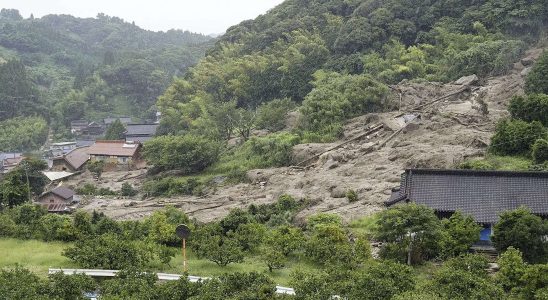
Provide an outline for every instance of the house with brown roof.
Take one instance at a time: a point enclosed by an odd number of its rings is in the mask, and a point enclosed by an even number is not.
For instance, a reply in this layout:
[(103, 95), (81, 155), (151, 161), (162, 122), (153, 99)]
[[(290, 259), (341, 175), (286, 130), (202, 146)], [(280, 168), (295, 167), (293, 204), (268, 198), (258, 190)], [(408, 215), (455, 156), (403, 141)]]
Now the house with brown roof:
[(141, 159), (140, 155), (141, 145), (137, 143), (120, 140), (113, 141), (99, 140), (94, 145), (90, 146), (88, 152), (90, 156), (90, 161), (104, 161), (106, 170), (112, 170), (117, 169), (122, 170), (131, 170), (136, 168)]
[(42, 206), (50, 212), (53, 213), (69, 213), (73, 211), (75, 207), (79, 202), (79, 198), (78, 197), (73, 190), (62, 186), (46, 192), (40, 195), (36, 203)]
[(52, 165), (51, 170), (54, 171), (59, 171), (59, 172), (63, 171), (74, 172), (81, 171), (86, 162), (91, 158), (88, 152), (90, 147), (81, 147), (73, 150), (61, 156), (52, 159)]
[(7, 173), (16, 167), (23, 161), (24, 157), (21, 153), (0, 153), (0, 174), (4, 174)]

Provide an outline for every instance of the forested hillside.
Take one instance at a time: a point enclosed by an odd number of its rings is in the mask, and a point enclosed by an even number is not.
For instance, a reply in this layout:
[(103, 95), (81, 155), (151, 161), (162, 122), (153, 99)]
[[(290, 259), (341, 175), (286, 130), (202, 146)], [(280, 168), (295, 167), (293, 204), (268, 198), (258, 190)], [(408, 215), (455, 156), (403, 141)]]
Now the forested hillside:
[[(523, 53), (543, 35), (548, 19), (548, 6), (544, 0), (520, 1), (494, 0), (472, 1), (333, 0), (329, 1), (288, 0), (263, 15), (230, 28), (220, 39), (201, 62), (183, 77), (172, 84), (157, 103), (163, 114), (160, 133), (186, 136), (154, 141), (154, 149), (160, 149), (159, 144), (170, 145), (164, 149), (173, 149), (174, 142), (187, 147), (202, 147), (205, 139), (218, 146), (236, 136), (246, 143), (229, 151), (195, 152), (209, 157), (193, 157), (209, 162), (190, 171), (201, 171), (219, 157), (220, 161), (210, 168), (213, 172), (229, 173), (237, 177), (244, 169), (287, 165), (291, 147), (297, 143), (334, 141), (341, 136), (344, 121), (366, 113), (391, 110), (398, 104), (390, 96), (390, 86), (403, 80), (440, 82), (445, 83), (466, 75), (476, 74), (481, 80), (507, 72)], [(176, 158), (169, 165), (156, 163), (165, 169), (176, 168), (185, 169), (184, 158)], [(286, 127), (286, 115), (291, 110), (298, 111), (289, 132), (278, 132)], [(265, 137), (248, 139), (253, 129), (265, 129), (271, 133)]]
[(22, 18), (17, 10), (3, 8), (0, 14), (0, 106), (0, 121), (21, 116), (37, 116), (43, 118), (51, 125), (59, 137), (67, 137), (70, 121), (84, 118), (92, 120), (112, 115), (125, 115), (145, 119), (155, 114), (153, 107), (157, 98), (169, 85), (174, 76), (181, 76), (191, 66), (197, 63), (211, 44), (211, 38), (186, 31), (172, 30), (165, 32), (151, 32), (118, 18), (100, 14), (95, 18), (82, 19), (66, 15), (48, 15), (41, 18)]

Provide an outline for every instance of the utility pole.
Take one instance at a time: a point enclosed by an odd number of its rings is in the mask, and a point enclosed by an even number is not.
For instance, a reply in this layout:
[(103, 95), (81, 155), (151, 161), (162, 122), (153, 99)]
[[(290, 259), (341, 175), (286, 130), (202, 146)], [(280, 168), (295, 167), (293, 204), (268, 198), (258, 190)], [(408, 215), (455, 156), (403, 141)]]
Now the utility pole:
[(24, 161), (24, 166), (26, 178), (27, 187), (28, 195), (28, 201), (31, 202), (32, 202), (31, 196), (30, 183), (28, 173), (28, 168), (29, 166), (27, 161)]

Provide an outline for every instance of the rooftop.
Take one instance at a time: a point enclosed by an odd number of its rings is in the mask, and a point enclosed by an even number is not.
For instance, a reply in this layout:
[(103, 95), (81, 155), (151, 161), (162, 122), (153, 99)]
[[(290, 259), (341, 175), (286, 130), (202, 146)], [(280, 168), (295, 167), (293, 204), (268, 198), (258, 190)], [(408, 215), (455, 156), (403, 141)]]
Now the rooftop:
[(75, 195), (75, 192), (72, 190), (63, 186), (61, 186), (54, 188), (55, 189), (43, 193), (41, 196), (43, 196), (50, 193), (54, 194), (66, 200), (69, 199)]
[(157, 129), (159, 125), (157, 124), (128, 124), (127, 127), (126, 136), (143, 135), (151, 136), (155, 135)]
[(60, 157), (52, 158), (55, 160), (59, 159), (63, 159), (68, 163), (75, 169), (78, 169), (89, 160), (89, 151), (90, 147), (86, 146), (84, 147), (77, 148)]
[(120, 156), (130, 157), (134, 156), (138, 149), (140, 145), (123, 141), (105, 141), (99, 140), (93, 145), (89, 147), (89, 155)]
[(521, 206), (525, 206), (531, 209), (533, 213), (540, 215), (548, 215), (548, 172), (485, 171), (477, 170), (444, 170), (422, 169), (407, 169), (403, 175), (399, 189), (394, 189), (391, 197), (385, 204), (390, 206), (403, 201), (411, 201), (428, 206), (439, 212), (453, 212), (457, 210), (472, 216), (478, 223), (496, 223), (501, 212), (515, 209)]

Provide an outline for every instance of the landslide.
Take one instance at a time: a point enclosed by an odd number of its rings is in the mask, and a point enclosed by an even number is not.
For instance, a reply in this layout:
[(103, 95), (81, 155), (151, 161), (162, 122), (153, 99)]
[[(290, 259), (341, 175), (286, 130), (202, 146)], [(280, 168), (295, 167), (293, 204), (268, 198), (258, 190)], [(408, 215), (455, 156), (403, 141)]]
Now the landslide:
[[(220, 186), (203, 197), (190, 196), (138, 201), (130, 199), (92, 199), (84, 209), (101, 211), (116, 219), (127, 219), (140, 218), (166, 205), (173, 205), (180, 208), (192, 217), (205, 222), (221, 218), (234, 208), (242, 208), (250, 205), (274, 202), (281, 194), (289, 194), (297, 198), (308, 198), (310, 205), (297, 216), (302, 219), (308, 215), (320, 212), (335, 213), (349, 221), (382, 209), (382, 204), (389, 196), (392, 188), (399, 185), (400, 175), (405, 168), (451, 168), (465, 159), (484, 155), (498, 120), (508, 115), (507, 106), (512, 96), (523, 94), (524, 78), (532, 64), (542, 54), (542, 49), (532, 49), (504, 76), (491, 77), (481, 81), (472, 75), (447, 84), (431, 82), (402, 82), (392, 88), (393, 95), (400, 104), (399, 110), (385, 113), (369, 114), (349, 120), (344, 127), (344, 138), (334, 143), (326, 144), (300, 144), (293, 148), (293, 166), (289, 167), (250, 170), (247, 175), (251, 182), (228, 186)], [(358, 201), (350, 203), (345, 195), (350, 189), (358, 193)], [(482, 103), (487, 104), (488, 114), (482, 113)], [(108, 179), (102, 183), (108, 184)]]

